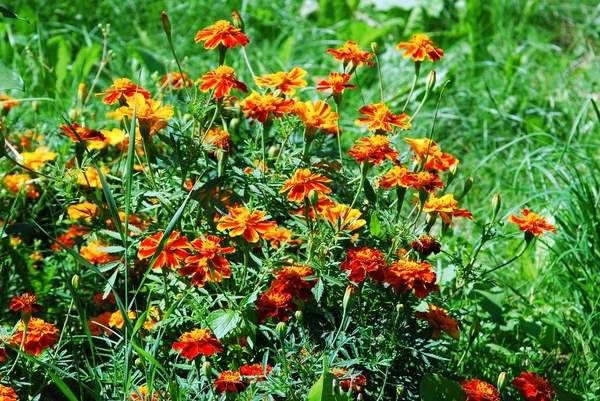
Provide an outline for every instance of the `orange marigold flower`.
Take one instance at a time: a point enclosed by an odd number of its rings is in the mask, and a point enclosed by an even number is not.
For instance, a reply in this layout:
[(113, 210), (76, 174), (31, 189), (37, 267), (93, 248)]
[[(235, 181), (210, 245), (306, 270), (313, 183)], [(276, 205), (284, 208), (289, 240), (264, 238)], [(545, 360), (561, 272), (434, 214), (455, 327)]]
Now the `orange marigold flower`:
[(112, 313), (110, 312), (105, 312), (97, 316), (90, 318), (87, 324), (91, 335), (100, 336), (103, 332), (110, 336), (113, 332), (109, 328), (109, 323), (111, 319)]
[(258, 242), (260, 235), (276, 228), (277, 224), (273, 221), (265, 221), (266, 211), (256, 210), (251, 212), (246, 208), (242, 206), (234, 206), (229, 209), (229, 215), (222, 217), (219, 221), (217, 228), (220, 231), (230, 230), (228, 234), (232, 237), (242, 235), (247, 242)]
[(196, 43), (203, 41), (205, 41), (204, 46), (205, 49), (214, 49), (221, 44), (227, 48), (235, 48), (238, 44), (244, 47), (249, 43), (248, 37), (244, 34), (240, 28), (236, 28), (227, 21), (221, 20), (216, 22), (211, 26), (201, 30), (199, 30), (194, 39)]
[(153, 392), (152, 397), (150, 397), (147, 386), (143, 385), (145, 386), (138, 386), (136, 390), (132, 392), (131, 393), (129, 398), (132, 400), (137, 401), (158, 401), (158, 392), (154, 391)]
[(172, 348), (176, 351), (181, 351), (181, 355), (185, 358), (192, 360), (200, 354), (207, 356), (213, 355), (215, 353), (223, 353), (223, 344), (211, 333), (210, 329), (195, 329), (190, 332), (186, 332), (180, 336), (179, 341), (174, 343)]
[[(265, 174), (269, 172), (267, 164), (262, 160), (254, 160), (253, 164), (258, 170), (264, 172)], [(244, 169), (245, 174), (249, 175), (253, 174), (255, 170), (251, 167), (248, 167)]]
[(264, 381), (266, 375), (270, 374), (272, 367), (267, 364), (265, 368), (261, 362), (257, 364), (247, 365), (242, 365), (239, 370), (240, 374), (246, 378), (250, 378), (249, 382), (255, 382)]
[(98, 249), (107, 247), (107, 244), (97, 241), (89, 241), (88, 246), (81, 247), (80, 252), (81, 256), (93, 264), (99, 265), (103, 265), (120, 258), (116, 255), (110, 255), (108, 252)]
[(343, 93), (344, 89), (356, 89), (356, 85), (346, 83), (350, 80), (351, 76), (344, 73), (340, 74), (336, 72), (331, 72), (328, 79), (320, 81), (317, 85), (316, 88), (317, 91), (324, 91), (331, 90), (332, 92)]
[(18, 396), (13, 389), (13, 388), (5, 386), (1, 384), (0, 385), (0, 400), (3, 401), (18, 401)]
[(357, 209), (351, 209), (349, 206), (341, 204), (335, 204), (337, 205), (324, 207), (322, 213), (323, 217), (332, 225), (336, 232), (345, 230), (350, 231), (356, 230), (366, 224), (365, 220), (360, 218), (362, 213)]
[(347, 154), (355, 158), (358, 163), (361, 163), (367, 161), (373, 164), (381, 164), (385, 158), (395, 161), (399, 153), (391, 148), (387, 136), (383, 135), (372, 135), (374, 136), (358, 139)]
[(34, 180), (27, 174), (9, 174), (4, 177), (3, 182), (8, 188), (11, 192), (16, 194), (21, 191), (21, 187), (25, 186), (24, 190), (29, 198), (37, 199), (40, 195), (35, 185), (33, 185)]
[[(187, 258), (190, 254), (186, 251), (190, 246), (186, 237), (179, 237), (180, 233), (173, 231), (166, 242), (164, 247), (158, 256), (152, 268), (153, 269), (159, 269), (166, 265), (169, 268), (175, 268), (179, 267), (179, 261)], [(141, 242), (137, 256), (140, 259), (152, 258), (155, 254), (162, 239), (164, 234), (163, 232), (158, 232), (155, 234), (146, 238)]]
[(193, 80), (189, 79), (188, 75), (185, 72), (182, 74), (178, 72), (170, 72), (167, 74), (163, 75), (162, 81), (161, 83), (161, 87), (170, 87), (176, 89), (181, 89), (184, 85), (187, 87), (191, 87), (193, 84)]
[[(75, 239), (81, 237), (90, 231), (88, 228), (84, 226), (73, 225), (69, 229), (67, 233), (60, 235), (56, 240), (69, 248), (73, 248), (75, 244)], [(58, 251), (64, 249), (58, 244), (54, 242), (50, 248), (54, 251)]]
[(209, 130), (205, 135), (203, 143), (205, 147), (213, 147), (217, 149), (212, 153), (216, 156), (218, 149), (224, 150), (226, 153), (231, 154), (232, 142), (230, 132), (226, 131), (220, 127), (214, 127)]
[(440, 330), (445, 332), (457, 341), (460, 339), (460, 333), (458, 327), (458, 321), (448, 316), (447, 311), (432, 304), (429, 304), (429, 312), (416, 312), (415, 315), (418, 319), (425, 320), (429, 323), (429, 325), (432, 330), (432, 339), (436, 340), (439, 338)]
[(483, 381), (476, 379), (469, 380), (465, 380), (460, 383), (463, 389), (468, 396), (466, 401), (501, 401), (500, 394), (498, 390), (493, 385)]
[(394, 262), (384, 272), (385, 275), (384, 282), (391, 284), (396, 292), (400, 291), (406, 293), (414, 289), (415, 297), (419, 299), (423, 299), (431, 292), (436, 292), (440, 289), (436, 284), (436, 273), (432, 271), (433, 266), (425, 262), (420, 262), (403, 257), (400, 261)]
[(459, 160), (450, 155), (443, 152), (438, 148), (437, 143), (426, 138), (417, 139), (403, 138), (410, 145), (416, 156), (417, 161), (421, 164), (425, 163), (425, 170), (448, 171), (451, 166), (458, 165)]
[[(8, 356), (4, 347), (1, 347), (0, 350), (0, 363), (3, 363), (7, 361), (8, 357)], [(0, 394), (1, 396), (1, 392)]]
[(241, 379), (241, 374), (238, 372), (224, 371), (219, 374), (218, 378), (214, 381), (213, 386), (215, 390), (221, 393), (230, 392), (238, 393), (245, 390), (246, 385)]
[(292, 239), (294, 232), (282, 227), (278, 227), (263, 234), (262, 238), (268, 241), (271, 241), (270, 244), (273, 248), (277, 250), (281, 246), (285, 244), (290, 245), (298, 245), (303, 243), (302, 239), (298, 238)]
[[(60, 128), (63, 132), (62, 133), (70, 138), (74, 142), (80, 142), (78, 136), (84, 141), (105, 141), (106, 139), (104, 135), (100, 131), (92, 130), (86, 127), (83, 127), (76, 123), (72, 123), (71, 125), (61, 125)], [(74, 128), (77, 134), (76, 135), (73, 131), (72, 128)]]
[(241, 110), (245, 113), (245, 117), (257, 120), (261, 123), (263, 123), (272, 118), (272, 114), (276, 118), (280, 118), (285, 114), (289, 114), (293, 112), (294, 108), (294, 100), (290, 99), (285, 99), (281, 97), (274, 97), (272, 92), (262, 96), (254, 90), (252, 94), (240, 102)]
[[(120, 310), (117, 311), (111, 314), (108, 324), (109, 327), (115, 327), (119, 329), (123, 328), (125, 324), (125, 320), (123, 315)], [(134, 311), (128, 310), (127, 315), (130, 320), (134, 320), (137, 316), (137, 315)]]
[(101, 100), (102, 102), (109, 105), (112, 105), (118, 101), (121, 105), (125, 105), (127, 101), (127, 98), (133, 97), (136, 93), (141, 95), (147, 99), (151, 96), (150, 92), (132, 83), (130, 79), (124, 78), (120, 78), (115, 80), (109, 88), (102, 92), (95, 94), (96, 98), (105, 95), (107, 96)]
[(312, 174), (309, 169), (300, 169), (295, 171), (291, 178), (287, 179), (279, 193), (283, 193), (289, 191), (288, 198), (289, 201), (298, 203), (303, 202), (311, 190), (315, 190), (319, 193), (331, 193), (331, 189), (322, 184), (332, 182), (332, 180), (319, 174)]
[(362, 107), (358, 112), (368, 117), (359, 118), (355, 120), (355, 124), (360, 125), (368, 124), (368, 130), (381, 130), (389, 132), (393, 131), (392, 125), (406, 130), (413, 125), (409, 122), (408, 123), (409, 117), (407, 114), (403, 113), (397, 116), (390, 111), (383, 101), (382, 103), (370, 104)]
[(91, 221), (94, 217), (99, 215), (99, 208), (94, 204), (88, 201), (83, 201), (85, 202), (79, 204), (71, 205), (67, 208), (67, 212), (70, 219), (77, 220), (82, 219), (80, 220)]
[(284, 95), (293, 96), (296, 92), (294, 88), (302, 88), (307, 86), (307, 82), (302, 79), (306, 74), (308, 72), (298, 67), (294, 67), (289, 73), (280, 71), (274, 74), (268, 74), (263, 77), (254, 77), (255, 83), (259, 86), (265, 86), (274, 87), (281, 91)]
[(150, 306), (146, 315), (146, 319), (143, 324), (143, 328), (151, 332), (154, 332), (159, 324), (162, 318), (160, 315), (159, 308), (156, 306)]
[(350, 270), (349, 279), (355, 283), (359, 283), (365, 280), (367, 274), (377, 282), (383, 281), (384, 275), (383, 268), (387, 267), (387, 264), (385, 260), (384, 253), (366, 246), (362, 246), (345, 250), (347, 255), (345, 259), (341, 264), (341, 270)]
[(520, 212), (525, 218), (521, 218), (515, 215), (510, 215), (508, 218), (509, 221), (518, 225), (520, 230), (528, 232), (534, 235), (538, 236), (543, 234), (544, 230), (550, 231), (556, 234), (556, 230), (555, 226), (547, 223), (547, 217), (542, 217), (535, 213), (531, 212), (527, 209), (525, 209)]
[[(89, 167), (79, 172), (77, 179), (77, 183), (83, 186), (94, 188), (101, 188), (102, 184), (98, 172), (95, 167)], [(107, 167), (103, 167), (99, 170), (106, 176), (110, 171)]]
[(360, 67), (364, 64), (371, 66), (375, 65), (369, 60), (374, 57), (374, 53), (365, 52), (361, 51), (358, 47), (357, 43), (349, 40), (339, 49), (327, 49), (327, 53), (332, 54), (336, 60), (340, 60), (344, 62), (344, 65), (351, 63), (356, 67)]
[(115, 296), (113, 292), (109, 292), (105, 298), (105, 294), (104, 292), (100, 292), (96, 294), (95, 294), (92, 299), (94, 303), (100, 307), (102, 307), (108, 305), (114, 305), (116, 304), (116, 300)]
[(31, 169), (35, 170), (39, 170), (46, 162), (55, 160), (57, 155), (56, 153), (49, 151), (49, 149), (45, 147), (36, 148), (34, 152), (22, 152), (21, 155), (23, 158), (23, 164)]
[(349, 379), (340, 380), (339, 384), (343, 392), (348, 392), (352, 387), (353, 391), (360, 392), (367, 384), (367, 379), (363, 374), (353, 375), (348, 375), (348, 369), (342, 368), (333, 368), (328, 371), (333, 374), (339, 378), (345, 378), (350, 376)]
[(551, 384), (547, 379), (532, 372), (522, 372), (519, 377), (515, 378), (512, 384), (515, 387), (520, 390), (521, 394), (529, 400), (527, 401), (552, 401), (552, 395), (556, 393)]
[[(337, 206), (337, 203), (333, 202), (330, 197), (321, 193), (318, 193), (318, 199), (316, 208), (318, 213), (322, 214), (325, 208), (330, 207)], [(299, 215), (304, 217), (305, 213), (304, 207), (303, 206), (291, 212), (294, 214)], [(315, 212), (313, 207), (309, 207), (309, 218), (314, 219), (316, 218)]]
[(441, 251), (441, 244), (436, 241), (435, 237), (426, 235), (421, 235), (419, 239), (412, 242), (411, 245), (412, 249), (418, 252), (423, 256), (426, 257), (432, 254), (432, 253), (437, 254)]
[(400, 165), (396, 165), (389, 171), (379, 180), (378, 185), (385, 189), (389, 189), (395, 187), (403, 187), (408, 188), (413, 184), (414, 180), (414, 174), (408, 170), (407, 166)]
[(244, 93), (248, 93), (246, 84), (234, 78), (236, 74), (233, 68), (225, 65), (221, 65), (216, 69), (209, 72), (198, 80), (203, 82), (199, 89), (204, 92), (214, 89), (214, 97), (218, 99), (229, 95), (232, 88), (240, 91)]
[(297, 305), (291, 301), (292, 295), (288, 293), (283, 293), (273, 289), (270, 290), (262, 294), (255, 304), (257, 312), (257, 316), (260, 323), (264, 322), (269, 316), (278, 321), (288, 321), (288, 311), (297, 311)]
[(235, 252), (234, 247), (227, 247), (223, 248), (218, 244), (224, 239), (210, 235), (204, 240), (198, 238), (191, 243), (191, 247), (198, 253), (195, 255), (187, 257), (185, 261), (185, 265), (178, 270), (179, 274), (185, 277), (186, 276), (192, 275), (191, 284), (200, 287), (204, 286), (206, 280), (219, 282), (224, 278), (230, 278), (232, 273), (228, 260), (219, 255), (223, 254)]
[(156, 100), (143, 98), (145, 97), (138, 93), (133, 97), (129, 98), (126, 106), (122, 106), (118, 110), (121, 114), (128, 116), (131, 120), (135, 107), (135, 114), (136, 118), (139, 123), (141, 132), (147, 131), (149, 133), (160, 130), (167, 125), (166, 120), (168, 120), (172, 117), (174, 113), (172, 105), (161, 106), (161, 102)]
[(43, 310), (42, 306), (37, 303), (38, 297), (36, 294), (25, 293), (20, 296), (14, 296), (11, 301), (9, 308), (15, 312), (21, 310), (25, 313), (29, 313), (32, 311), (38, 313)]
[(397, 45), (397, 50), (406, 49), (403, 55), (403, 58), (411, 57), (416, 62), (423, 62), (426, 56), (433, 62), (441, 60), (444, 57), (443, 50), (435, 47), (433, 43), (426, 34), (414, 34), (412, 40), (406, 42), (402, 42)]
[(16, 106), (20, 104), (18, 100), (9, 96), (5, 94), (0, 94), (0, 108), (1, 106), (3, 110), (6, 114), (11, 109)]
[(300, 102), (296, 102), (294, 106), (294, 111), (305, 124), (306, 124), (307, 130), (313, 129), (313, 132), (319, 129), (327, 132), (336, 133), (338, 132), (337, 123), (339, 115), (331, 110), (331, 106), (327, 103), (321, 100), (319, 100), (313, 105), (312, 101)]
[(282, 269), (275, 272), (276, 277), (271, 284), (271, 289), (281, 293), (288, 293), (293, 297), (306, 301), (313, 298), (312, 289), (316, 284), (319, 278), (307, 279), (306, 278), (314, 275), (314, 271), (310, 267), (299, 264), (292, 264), (294, 265), (283, 266)]
[[(25, 338), (23, 349), (28, 355), (39, 356), (44, 349), (49, 348), (53, 348), (54, 344), (58, 342), (58, 335), (59, 331), (52, 323), (48, 323), (41, 319), (32, 317), (29, 321)], [(20, 346), (23, 338), (24, 324), (22, 320), (17, 327), (18, 333), (13, 336), (9, 341), (11, 344)]]
[(452, 216), (459, 217), (466, 217), (472, 220), (473, 215), (465, 209), (458, 209), (458, 201), (454, 199), (454, 194), (447, 194), (438, 199), (434, 192), (427, 201), (426, 200), (423, 206), (423, 212), (429, 213), (434, 216), (439, 214), (445, 224), (453, 225)]

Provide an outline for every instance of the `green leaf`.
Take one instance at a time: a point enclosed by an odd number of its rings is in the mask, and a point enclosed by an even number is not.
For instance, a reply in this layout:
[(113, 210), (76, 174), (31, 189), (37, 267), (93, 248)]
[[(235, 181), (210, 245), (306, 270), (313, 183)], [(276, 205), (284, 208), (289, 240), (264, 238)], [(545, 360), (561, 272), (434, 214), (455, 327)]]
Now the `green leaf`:
[(375, 192), (368, 179), (365, 179), (364, 186), (365, 195), (371, 204), (375, 205), (377, 202), (377, 197)]
[(56, 76), (56, 86), (57, 90), (61, 89), (66, 78), (67, 77), (69, 64), (71, 63), (71, 48), (70, 44), (64, 37), (60, 37), (58, 44), (56, 64), (54, 69)]
[(372, 213), (370, 218), (370, 222), (369, 226), (371, 234), (376, 237), (379, 237), (381, 234), (381, 226), (378, 218), (376, 213)]
[(27, 20), (20, 17), (12, 11), (7, 8), (2, 4), (0, 4), (0, 13), (6, 18), (21, 20), (26, 22), (29, 24), (31, 23)]
[(18, 74), (11, 70), (0, 60), (0, 90), (4, 90), (17, 89), (23, 91), (25, 89), (23, 80)]
[(582, 397), (567, 390), (556, 384), (553, 384), (553, 388), (556, 392), (556, 396), (555, 400), (558, 401), (583, 401), (583, 397)]
[(307, 401), (342, 401), (348, 399), (340, 393), (334, 393), (333, 382), (335, 378), (333, 374), (329, 372), (326, 361), (325, 361), (323, 369), (323, 373), (320, 377), (318, 381), (312, 386), (307, 397)]
[(430, 373), (425, 375), (424, 375), (420, 385), (421, 399), (423, 401), (464, 401), (466, 397), (465, 393), (461, 386), (456, 382), (439, 375)]
[(214, 334), (219, 340), (226, 338), (233, 332), (238, 329), (243, 320), (241, 312), (228, 309), (220, 309), (212, 312), (207, 318), (207, 323)]

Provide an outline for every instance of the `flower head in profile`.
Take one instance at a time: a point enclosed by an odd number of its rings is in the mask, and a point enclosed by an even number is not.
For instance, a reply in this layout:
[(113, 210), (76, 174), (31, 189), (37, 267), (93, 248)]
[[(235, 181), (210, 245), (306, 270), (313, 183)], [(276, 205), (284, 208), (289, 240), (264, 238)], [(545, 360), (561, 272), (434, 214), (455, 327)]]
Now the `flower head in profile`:
[(444, 331), (454, 339), (458, 341), (460, 338), (460, 333), (458, 327), (458, 321), (450, 317), (445, 309), (436, 306), (432, 304), (429, 304), (429, 312), (416, 312), (415, 316), (419, 319), (427, 321), (432, 331), (432, 339), (437, 340), (439, 337), (440, 331)]
[(90, 335), (99, 336), (103, 333), (110, 336), (113, 332), (108, 328), (109, 324), (112, 314), (111, 312), (105, 312), (97, 316), (90, 318), (87, 323), (90, 331)]
[(288, 197), (289, 201), (298, 203), (303, 202), (311, 190), (313, 190), (319, 193), (331, 193), (331, 189), (323, 184), (332, 182), (332, 180), (317, 173), (311, 173), (309, 169), (300, 169), (295, 171), (291, 178), (287, 179), (279, 193), (289, 192)]
[(432, 193), (429, 199), (425, 201), (423, 208), (423, 212), (429, 213), (430, 215), (435, 216), (439, 215), (445, 224), (453, 225), (452, 217), (466, 217), (472, 220), (473, 216), (467, 209), (458, 209), (458, 201), (454, 199), (454, 194), (447, 194), (438, 199), (434, 192)]
[(240, 106), (241, 106), (246, 118), (249, 118), (257, 120), (261, 123), (265, 123), (268, 119), (274, 118), (280, 118), (284, 115), (292, 113), (294, 109), (294, 100), (280, 97), (275, 97), (271, 92), (265, 95), (261, 95), (255, 91), (251, 91), (253, 92), (246, 98), (240, 102)]
[(317, 85), (316, 88), (317, 91), (327, 91), (329, 90), (333, 92), (342, 93), (346, 89), (356, 89), (356, 85), (350, 84), (348, 82), (352, 76), (344, 73), (331, 72), (328, 79), (320, 81)]
[[(72, 123), (70, 126), (64, 124), (60, 126), (61, 131), (62, 134), (67, 136), (74, 142), (80, 142), (80, 138), (84, 141), (105, 141), (106, 139), (104, 135), (100, 131), (92, 130), (86, 127), (83, 127), (76, 123)], [(76, 135), (73, 130), (74, 128), (77, 134)], [(80, 137), (78, 139), (77, 135)]]
[(365, 280), (367, 274), (377, 282), (383, 282), (384, 274), (383, 268), (387, 267), (384, 254), (378, 250), (365, 246), (359, 246), (361, 247), (351, 248), (346, 250), (346, 258), (341, 264), (341, 269), (344, 270), (350, 271), (349, 279), (357, 284)]
[(153, 391), (152, 397), (151, 398), (147, 387), (147, 386), (143, 385), (145, 386), (139, 386), (132, 392), (131, 393), (129, 399), (136, 401), (158, 401), (159, 396), (157, 391)]
[(106, 96), (102, 100), (102, 102), (109, 105), (113, 105), (114, 103), (119, 102), (121, 106), (125, 105), (127, 103), (127, 99), (136, 95), (139, 94), (146, 99), (150, 98), (151, 94), (146, 90), (132, 83), (130, 79), (124, 78), (117, 78), (110, 87), (102, 92), (95, 94), (96, 97)]
[(542, 217), (535, 213), (531, 212), (527, 209), (523, 209), (520, 214), (524, 216), (523, 218), (514, 215), (510, 215), (508, 219), (509, 221), (518, 225), (520, 230), (523, 231), (528, 232), (536, 236), (542, 235), (544, 231), (548, 231), (556, 233), (556, 229), (554, 225), (549, 224), (547, 221), (547, 217)]
[(216, 69), (209, 72), (199, 79), (202, 83), (200, 90), (207, 93), (209, 90), (214, 89), (214, 97), (217, 99), (227, 96), (229, 96), (231, 89), (235, 89), (244, 93), (248, 92), (246, 84), (236, 79), (235, 78), (235, 72), (233, 68), (225, 65), (221, 65)]
[[(164, 247), (158, 256), (152, 268), (153, 269), (159, 269), (166, 265), (169, 268), (178, 268), (180, 262), (188, 257), (189, 253), (187, 250), (190, 246), (186, 237), (179, 237), (180, 233), (173, 231), (166, 242)], [(146, 238), (141, 242), (137, 256), (140, 259), (153, 258), (164, 235), (164, 232), (158, 232), (155, 234)]]
[(249, 43), (248, 37), (244, 34), (240, 28), (236, 28), (229, 22), (225, 20), (219, 20), (211, 26), (201, 30), (199, 30), (194, 39), (196, 43), (204, 41), (204, 49), (214, 49), (218, 46), (221, 45), (227, 48), (233, 48), (239, 45), (243, 47)]
[(451, 155), (443, 152), (439, 149), (437, 143), (426, 138), (417, 139), (405, 138), (405, 140), (411, 147), (416, 156), (416, 160), (422, 165), (425, 164), (425, 170), (448, 171), (452, 165), (458, 165), (459, 161)]
[(380, 164), (387, 158), (393, 161), (395, 161), (399, 153), (391, 148), (387, 136), (383, 135), (372, 135), (374, 136), (358, 139), (347, 154), (355, 158), (358, 164), (366, 161), (373, 164)]
[(294, 113), (306, 124), (307, 130), (313, 130), (313, 132), (319, 129), (327, 132), (336, 133), (338, 132), (337, 123), (339, 117), (337, 113), (332, 111), (330, 105), (322, 100), (319, 100), (313, 105), (312, 101), (300, 102), (296, 102), (294, 106)]
[(422, 255), (422, 256), (426, 257), (432, 254), (438, 254), (441, 250), (441, 245), (434, 236), (422, 235), (416, 240), (411, 243), (412, 249), (416, 251)]
[(0, 94), (0, 106), (5, 114), (9, 112), (12, 108), (19, 105), (20, 104), (18, 100), (9, 96), (5, 94)]
[(176, 351), (181, 351), (181, 355), (185, 358), (192, 360), (200, 354), (207, 356), (223, 352), (223, 344), (211, 333), (210, 329), (195, 329), (190, 332), (186, 332), (180, 336), (179, 341), (173, 344), (173, 349)]
[(296, 92), (295, 88), (303, 88), (307, 86), (307, 82), (302, 79), (306, 74), (308, 72), (298, 67), (294, 67), (289, 73), (281, 71), (273, 74), (268, 74), (262, 77), (254, 77), (255, 83), (259, 86), (265, 86), (277, 88), (283, 95), (293, 96)]
[(443, 50), (436, 47), (426, 34), (414, 34), (412, 40), (406, 42), (402, 42), (397, 45), (397, 50), (406, 49), (403, 55), (403, 58), (412, 57), (413, 61), (418, 62), (423, 62), (426, 56), (429, 60), (433, 62), (441, 60), (444, 57)]
[(161, 87), (168, 87), (176, 89), (181, 89), (185, 84), (185, 87), (193, 87), (194, 81), (190, 79), (186, 73), (174, 72), (169, 72), (168, 74), (164, 74), (161, 83)]
[(92, 219), (100, 214), (99, 207), (94, 204), (88, 201), (83, 202), (78, 204), (68, 206), (67, 211), (69, 218), (74, 220), (78, 220), (91, 221)]
[(230, 133), (222, 128), (217, 126), (212, 128), (206, 133), (203, 143), (205, 147), (211, 148), (217, 148), (212, 154), (217, 155), (219, 149), (225, 151), (225, 153), (231, 154), (232, 146), (232, 142)]
[(532, 372), (522, 372), (519, 377), (515, 378), (512, 383), (513, 387), (519, 389), (522, 395), (528, 399), (528, 401), (552, 401), (552, 395), (556, 393), (551, 384), (547, 379)]
[(262, 294), (255, 304), (257, 312), (258, 321), (262, 323), (269, 317), (271, 317), (277, 321), (288, 321), (288, 310), (293, 312), (297, 310), (296, 304), (291, 300), (292, 296), (290, 293), (281, 292), (275, 289), (270, 289), (270, 290)]
[(348, 40), (341, 48), (337, 49), (327, 49), (327, 53), (334, 55), (334, 58), (337, 60), (343, 61), (345, 65), (352, 63), (356, 67), (360, 67), (364, 64), (370, 66), (374, 66), (373, 62), (368, 61), (374, 57), (374, 53), (365, 52), (360, 50), (356, 42), (350, 41)]
[(32, 311), (38, 313), (42, 311), (42, 306), (37, 303), (38, 297), (36, 294), (23, 293), (21, 296), (14, 296), (11, 301), (9, 308), (14, 311), (22, 310), (24, 313), (28, 313)]
[(45, 147), (37, 147), (34, 152), (22, 152), (21, 155), (23, 159), (23, 164), (31, 169), (35, 170), (39, 170), (46, 162), (55, 160), (57, 155), (56, 153), (49, 151), (49, 149)]
[(499, 391), (493, 385), (483, 381), (476, 379), (472, 379), (470, 380), (465, 380), (460, 383), (463, 389), (468, 396), (466, 401), (501, 401)]
[[(122, 329), (125, 324), (125, 319), (123, 315), (120, 310), (115, 311), (117, 312), (112, 313), (108, 322), (108, 326), (111, 327), (115, 327), (119, 329)], [(130, 310), (128, 311), (127, 312), (127, 316), (129, 320), (134, 320), (137, 316), (135, 312)]]
[(271, 284), (271, 289), (281, 293), (288, 293), (294, 298), (298, 298), (304, 301), (309, 300), (313, 298), (312, 289), (316, 284), (318, 280), (317, 278), (307, 279), (307, 277), (314, 276), (314, 272), (310, 267), (299, 264), (295, 264), (291, 265), (283, 266), (282, 269), (275, 272), (276, 277)]
[(218, 392), (223, 393), (227, 392), (238, 393), (244, 391), (246, 388), (246, 384), (242, 381), (240, 372), (226, 371), (222, 371), (219, 375), (215, 380), (213, 384), (214, 389)]
[[(27, 330), (23, 347), (23, 349), (28, 355), (39, 356), (43, 350), (53, 347), (58, 341), (58, 336), (59, 330), (52, 323), (48, 323), (41, 319), (32, 317), (27, 324)], [(24, 324), (22, 320), (18, 325), (17, 332), (8, 342), (19, 347), (22, 342), (23, 338)]]
[(168, 105), (162, 106), (160, 101), (150, 99), (146, 99), (140, 94), (136, 94), (135, 96), (128, 99), (127, 106), (123, 106), (118, 109), (119, 112), (127, 116), (131, 119), (133, 116), (135, 107), (135, 115), (140, 127), (140, 131), (151, 133), (160, 129), (166, 126), (166, 121), (170, 119), (174, 113), (172, 105)]
[(93, 264), (102, 265), (118, 259), (120, 258), (116, 255), (111, 255), (107, 252), (100, 249), (101, 248), (106, 248), (108, 244), (98, 241), (89, 241), (87, 245), (81, 247), (80, 252), (81, 256)]
[(393, 126), (397, 126), (405, 131), (413, 125), (408, 120), (410, 119), (408, 115), (404, 113), (397, 116), (389, 110), (387, 106), (383, 103), (371, 104), (367, 105), (358, 110), (359, 112), (367, 117), (362, 117), (355, 120), (355, 124), (360, 125), (368, 124), (368, 130), (379, 130), (389, 132), (393, 132)]
[(393, 262), (384, 272), (384, 282), (391, 284), (396, 292), (400, 291), (406, 293), (414, 289), (415, 297), (419, 299), (424, 299), (431, 292), (437, 292), (439, 288), (436, 283), (436, 274), (433, 270), (433, 266), (426, 262), (421, 262), (403, 257), (400, 261)]
[(18, 401), (18, 396), (13, 389), (13, 388), (0, 384), (0, 400), (5, 401)]
[(255, 210), (251, 212), (246, 208), (241, 206), (234, 206), (229, 209), (229, 215), (221, 217), (216, 228), (220, 231), (230, 230), (228, 234), (232, 237), (242, 235), (247, 242), (257, 242), (261, 235), (275, 228), (277, 224), (273, 221), (269, 221), (265, 220), (266, 212), (259, 210)]
[(324, 207), (322, 211), (323, 216), (332, 226), (336, 232), (341, 231), (352, 231), (357, 229), (366, 224), (365, 220), (360, 218), (362, 213), (357, 209), (351, 209), (349, 206), (341, 204), (335, 204), (333, 205)]

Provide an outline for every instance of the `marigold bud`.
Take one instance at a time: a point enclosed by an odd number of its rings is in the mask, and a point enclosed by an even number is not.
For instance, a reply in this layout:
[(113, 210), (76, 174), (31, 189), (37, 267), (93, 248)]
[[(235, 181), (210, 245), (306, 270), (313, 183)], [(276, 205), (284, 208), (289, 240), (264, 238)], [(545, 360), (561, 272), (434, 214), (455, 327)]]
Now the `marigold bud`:
[(295, 313), (295, 317), (299, 322), (303, 322), (303, 312), (299, 310), (298, 309)]
[(344, 313), (348, 313), (347, 312), (354, 304), (355, 299), (356, 287), (353, 285), (348, 285), (345, 292), (343, 300), (343, 309)]
[(243, 34), (244, 30), (244, 22), (240, 15), (237, 11), (232, 11), (232, 14), (233, 26), (240, 29), (242, 32)]
[(161, 20), (163, 28), (168, 37), (169, 36), (171, 35), (171, 23), (169, 18), (166, 12), (162, 10), (161, 15)]
[(212, 376), (212, 367), (210, 362), (206, 360), (202, 366), (202, 371), (205, 376), (210, 379)]
[(135, 366), (139, 369), (142, 370), (144, 368), (144, 364), (141, 358), (136, 358), (134, 362)]
[(279, 322), (276, 326), (276, 331), (277, 335), (281, 341), (283, 341), (285, 337), (287, 331), (287, 327), (286, 323), (282, 321), (283, 322)]
[(508, 383), (508, 377), (507, 373), (503, 371), (503, 372), (500, 373), (497, 380), (497, 389), (500, 391), (506, 387)]
[(436, 81), (436, 72), (435, 70), (431, 70), (427, 77), (426, 82), (426, 88), (427, 92), (429, 92), (435, 87)]
[(460, 200), (464, 198), (468, 193), (471, 189), (474, 182), (474, 181), (473, 177), (470, 177), (466, 179), (463, 187), (463, 191), (459, 198), (456, 200)]
[(79, 102), (83, 102), (87, 94), (87, 88), (85, 83), (80, 83), (78, 87), (77, 96), (77, 98)]
[(318, 203), (319, 195), (317, 191), (313, 189), (311, 189), (308, 194), (308, 198), (310, 203), (314, 209), (317, 209)]
[(279, 151), (279, 149), (277, 146), (273, 145), (268, 149), (267, 156), (270, 158), (275, 158)]
[(76, 274), (74, 275), (73, 276), (71, 282), (74, 289), (78, 289), (80, 287), (81, 283), (81, 277)]
[(232, 118), (229, 123), (228, 127), (228, 131), (231, 132), (236, 130), (239, 126), (239, 122), (240, 122), (238, 118)]
[(498, 193), (493, 196), (492, 203), (493, 214), (492, 221), (493, 222), (497, 216), (499, 212), (502, 205), (500, 193), (499, 195)]
[(475, 321), (470, 325), (469, 332), (469, 342), (473, 342), (480, 332), (481, 328), (481, 325), (479, 321)]
[(402, 314), (404, 312), (405, 308), (404, 304), (402, 303), (398, 303), (396, 306), (396, 311), (398, 314)]
[(36, 99), (36, 101), (32, 101), (31, 106), (32, 104), (32, 108), (34, 112), (37, 112), (39, 108), (39, 103)]
[(78, 119), (80, 114), (78, 110), (75, 108), (68, 111), (70, 112), (68, 113), (69, 117), (72, 121), (74, 121)]
[(372, 42), (371, 45), (371, 49), (373, 53), (377, 55), (378, 53), (378, 44), (376, 42)]
[(402, 397), (405, 391), (405, 389), (404, 385), (398, 385), (396, 388), (396, 392), (398, 399)]
[(357, 397), (357, 401), (361, 401), (363, 400), (363, 396), (362, 393), (359, 393)]

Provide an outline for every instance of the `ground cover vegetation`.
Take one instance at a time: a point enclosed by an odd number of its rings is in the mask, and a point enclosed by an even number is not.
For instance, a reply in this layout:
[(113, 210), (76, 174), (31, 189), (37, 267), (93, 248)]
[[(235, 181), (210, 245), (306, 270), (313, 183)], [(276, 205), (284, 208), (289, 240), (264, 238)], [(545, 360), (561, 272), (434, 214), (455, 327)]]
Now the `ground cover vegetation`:
[(143, 5), (106, 0), (92, 9), (67, 2), (18, 2), (2, 8), (0, 170), (0, 401), (9, 400), (348, 400), (595, 400), (599, 394), (600, 363), (598, 162), (600, 112), (598, 102), (600, 9), (594, 1), (423, 1), (405, 2), (325, 0), (316, 1), (152, 2)]

